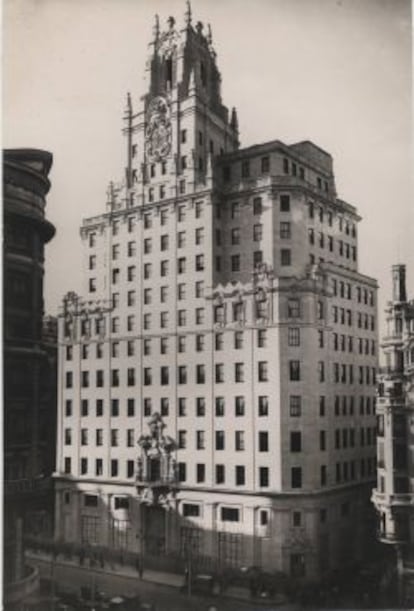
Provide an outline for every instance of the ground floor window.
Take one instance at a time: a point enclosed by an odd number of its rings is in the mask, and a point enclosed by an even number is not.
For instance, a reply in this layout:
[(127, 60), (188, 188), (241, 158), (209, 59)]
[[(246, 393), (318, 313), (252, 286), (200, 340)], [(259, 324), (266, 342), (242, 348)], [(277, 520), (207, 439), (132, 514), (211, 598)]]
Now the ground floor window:
[(100, 521), (99, 517), (93, 516), (81, 516), (81, 542), (84, 544), (98, 544), (99, 542)]
[(116, 549), (131, 549), (132, 542), (131, 525), (130, 520), (123, 520), (113, 519), (111, 525), (111, 535), (112, 547)]
[(190, 552), (193, 557), (199, 556), (202, 552), (203, 540), (203, 534), (201, 529), (197, 528), (185, 527), (181, 527), (180, 532), (180, 554), (186, 558)]
[(229, 566), (240, 566), (243, 562), (243, 537), (241, 534), (220, 532), (218, 534), (218, 554), (220, 563)]

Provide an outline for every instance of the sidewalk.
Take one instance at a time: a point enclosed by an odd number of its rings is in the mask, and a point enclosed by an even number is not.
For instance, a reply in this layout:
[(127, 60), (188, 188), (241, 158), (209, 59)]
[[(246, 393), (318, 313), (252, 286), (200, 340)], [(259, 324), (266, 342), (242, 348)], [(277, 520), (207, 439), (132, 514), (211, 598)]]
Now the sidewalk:
[[(104, 567), (98, 566), (90, 567), (87, 559), (81, 566), (76, 559), (62, 558), (60, 555), (55, 561), (55, 567), (70, 567), (97, 574), (106, 575), (110, 577), (116, 576), (130, 579), (134, 586), (141, 582), (146, 582), (150, 584), (156, 584), (173, 588), (176, 590), (182, 590), (185, 585), (184, 575), (144, 569), (142, 578), (140, 578), (138, 572), (134, 567), (117, 563), (106, 563)], [(277, 596), (271, 601), (267, 599), (255, 599), (253, 603), (248, 588), (233, 586), (229, 586), (226, 590), (218, 595), (218, 598), (237, 600), (250, 603), (256, 606), (278, 608), (289, 609), (293, 609), (297, 606), (288, 604), (285, 598), (281, 595)], [(44, 552), (34, 552), (28, 549), (25, 556), (33, 562), (47, 563), (50, 567), (52, 560), (52, 555)]]

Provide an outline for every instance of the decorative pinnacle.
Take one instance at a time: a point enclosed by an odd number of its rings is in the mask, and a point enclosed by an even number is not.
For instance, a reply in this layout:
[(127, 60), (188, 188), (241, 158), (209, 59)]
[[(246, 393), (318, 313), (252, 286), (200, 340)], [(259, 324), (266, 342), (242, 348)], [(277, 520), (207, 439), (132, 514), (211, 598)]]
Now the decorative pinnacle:
[(200, 21), (198, 21), (196, 25), (196, 29), (199, 35), (200, 34), (201, 36), (203, 29), (203, 23)]
[(159, 17), (157, 13), (155, 16), (155, 21), (154, 25), (153, 30), (154, 39), (157, 40), (159, 37), (160, 28), (159, 23)]
[(211, 26), (212, 25), (208, 24), (207, 29), (207, 41), (209, 45), (211, 45), (213, 41), (212, 35), (212, 31)]
[(130, 92), (127, 92), (127, 111), (128, 113), (132, 113), (132, 105), (131, 96)]
[(233, 107), (232, 110), (231, 115), (231, 119), (230, 124), (232, 128), (234, 131), (238, 131), (238, 121), (237, 112), (235, 107)]
[(187, 0), (186, 3), (185, 22), (186, 26), (188, 27), (191, 25), (192, 17), (191, 5), (190, 0)]

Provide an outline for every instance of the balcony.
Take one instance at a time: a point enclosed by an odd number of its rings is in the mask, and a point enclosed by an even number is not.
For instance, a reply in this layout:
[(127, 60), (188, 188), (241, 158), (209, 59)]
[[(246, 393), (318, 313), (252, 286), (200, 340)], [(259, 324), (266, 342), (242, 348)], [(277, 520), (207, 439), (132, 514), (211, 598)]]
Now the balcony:
[(386, 366), (382, 367), (377, 368), (377, 374), (380, 375), (393, 375), (400, 376), (404, 375), (404, 368), (400, 366)]

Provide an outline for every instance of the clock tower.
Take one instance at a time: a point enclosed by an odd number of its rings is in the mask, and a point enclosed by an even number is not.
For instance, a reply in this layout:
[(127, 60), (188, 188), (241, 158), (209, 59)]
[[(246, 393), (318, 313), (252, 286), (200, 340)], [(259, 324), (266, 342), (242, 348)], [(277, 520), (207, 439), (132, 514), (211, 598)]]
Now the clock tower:
[(166, 26), (163, 30), (156, 15), (146, 66), (148, 91), (141, 99), (141, 109), (135, 114), (129, 94), (124, 120), (126, 124), (124, 131), (127, 136), (127, 155), (126, 182), (129, 192), (127, 199), (131, 206), (144, 204), (201, 191), (211, 186), (213, 156), (234, 151), (239, 147), (237, 115), (234, 108), (231, 115), (221, 99), (221, 77), (217, 67), (210, 25), (206, 29), (200, 21), (193, 26), (190, 5), (188, 1), (183, 25), (179, 26), (173, 17), (168, 18)]

